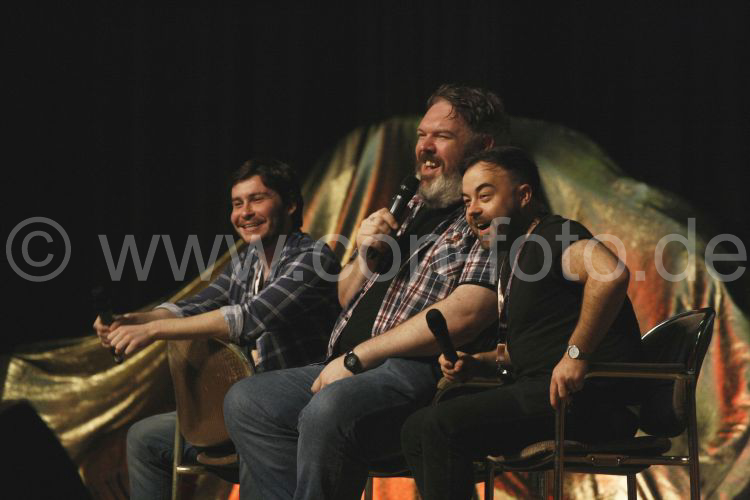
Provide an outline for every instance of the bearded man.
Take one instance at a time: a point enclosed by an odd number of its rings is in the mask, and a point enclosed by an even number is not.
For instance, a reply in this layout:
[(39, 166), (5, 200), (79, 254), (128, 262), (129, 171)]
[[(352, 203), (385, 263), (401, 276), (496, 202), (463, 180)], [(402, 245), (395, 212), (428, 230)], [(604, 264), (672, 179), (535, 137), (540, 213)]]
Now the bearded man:
[[(228, 393), (224, 405), (225, 423), (240, 455), (240, 497), (259, 499), (295, 498), (299, 499), (360, 498), (371, 462), (400, 456), (399, 430), (407, 415), (430, 402), (441, 373), (435, 359), (440, 350), (425, 321), (426, 308), (437, 308), (445, 315), (452, 340), (466, 351), (497, 318), (494, 267), (463, 215), (460, 164), (467, 155), (489, 148), (505, 137), (508, 122), (499, 99), (492, 93), (479, 89), (444, 84), (429, 98), (426, 112), (417, 129), (416, 160), (421, 189), (411, 201), (405, 221), (400, 224), (385, 207), (363, 220), (356, 236), (357, 251), (342, 272), (338, 284), (338, 298), (344, 309), (332, 331), (326, 363), (262, 374), (237, 383)], [(379, 262), (388, 247), (384, 237), (394, 232), (396, 240), (393, 250), (393, 273), (381, 274)]]

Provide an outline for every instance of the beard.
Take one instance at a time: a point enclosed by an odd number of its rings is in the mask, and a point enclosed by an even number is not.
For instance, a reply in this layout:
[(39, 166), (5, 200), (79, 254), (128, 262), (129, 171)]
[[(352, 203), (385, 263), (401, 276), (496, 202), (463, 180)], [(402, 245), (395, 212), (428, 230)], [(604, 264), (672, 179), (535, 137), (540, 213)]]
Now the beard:
[(456, 169), (450, 173), (446, 173), (435, 177), (432, 181), (425, 185), (420, 184), (418, 192), (422, 198), (426, 207), (432, 209), (439, 209), (448, 207), (460, 201), (462, 198), (461, 192), (462, 188), (462, 176)]

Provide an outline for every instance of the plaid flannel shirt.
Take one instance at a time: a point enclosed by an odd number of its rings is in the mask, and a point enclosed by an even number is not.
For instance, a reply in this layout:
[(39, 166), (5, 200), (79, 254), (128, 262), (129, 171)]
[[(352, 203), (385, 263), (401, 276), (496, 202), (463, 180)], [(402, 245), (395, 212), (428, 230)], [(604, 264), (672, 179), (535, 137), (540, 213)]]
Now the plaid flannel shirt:
[[(475, 284), (496, 290), (496, 271), (490, 259), (490, 253), (482, 248), (465, 219), (465, 209), (461, 206), (436, 227), (430, 238), (418, 245), (402, 263), (386, 294), (372, 327), (371, 336), (376, 336), (389, 330), (449, 295), (459, 284)], [(328, 357), (332, 356), (336, 342), (360, 300), (381, 274), (374, 273), (349, 303), (336, 322), (328, 344)], [(408, 206), (411, 212), (398, 231), (397, 236), (402, 235), (413, 221), (416, 214), (423, 205), (419, 196), (414, 196)], [(356, 259), (356, 251), (351, 259)]]
[[(174, 304), (168, 303), (159, 305), (182, 317), (220, 309), (229, 327), (231, 341), (258, 350), (257, 371), (306, 365), (323, 359), (331, 328), (340, 311), (337, 295), (337, 283), (335, 277), (340, 271), (339, 262), (328, 246), (301, 232), (295, 232), (287, 236), (279, 255), (274, 257), (266, 283), (257, 294), (253, 293), (254, 283), (263, 266), (256, 245), (250, 245), (228, 264), (216, 279), (203, 290)], [(316, 272), (315, 264), (334, 278), (321, 276)]]

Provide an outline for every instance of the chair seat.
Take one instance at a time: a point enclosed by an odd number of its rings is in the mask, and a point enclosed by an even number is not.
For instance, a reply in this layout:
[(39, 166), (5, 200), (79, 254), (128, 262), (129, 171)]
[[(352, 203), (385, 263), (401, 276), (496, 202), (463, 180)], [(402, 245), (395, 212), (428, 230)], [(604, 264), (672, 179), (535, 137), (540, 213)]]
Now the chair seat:
[[(515, 455), (501, 456), (488, 456), (487, 459), (503, 469), (512, 470), (516, 468), (522, 468), (526, 470), (546, 469), (552, 466), (554, 456), (555, 444), (555, 440), (547, 440), (534, 443), (524, 448)], [(576, 441), (565, 440), (564, 444), (565, 454), (584, 449), (586, 445)]]
[[(632, 456), (651, 456), (666, 453), (671, 447), (671, 440), (663, 437), (645, 436), (641, 436), (628, 439), (615, 441), (604, 443), (600, 443), (593, 445), (585, 445), (585, 453), (602, 453), (625, 454)], [(570, 454), (581, 454), (574, 451)]]
[[(565, 458), (582, 465), (595, 466), (599, 463), (618, 466), (620, 462), (626, 463), (625, 457), (642, 457), (660, 455), (667, 452), (671, 447), (671, 441), (666, 438), (647, 436), (641, 436), (628, 439), (590, 445), (576, 441), (564, 440), (564, 454)], [(531, 444), (521, 450), (518, 454), (510, 456), (491, 456), (487, 457), (489, 461), (506, 470), (522, 469), (527, 470), (545, 470), (553, 467), (555, 446), (555, 440), (547, 440)], [(636, 464), (635, 468), (640, 469), (646, 468)]]
[(207, 449), (200, 452), (196, 458), (196, 464), (190, 465), (180, 465), (181, 472), (186, 473), (200, 474), (207, 471), (211, 472), (227, 482), (239, 484), (239, 467), (238, 454), (233, 450), (228, 453), (225, 449)]
[(207, 451), (200, 452), (196, 459), (198, 463), (209, 466), (216, 467), (238, 467), (238, 455), (236, 452), (228, 454), (218, 454)]

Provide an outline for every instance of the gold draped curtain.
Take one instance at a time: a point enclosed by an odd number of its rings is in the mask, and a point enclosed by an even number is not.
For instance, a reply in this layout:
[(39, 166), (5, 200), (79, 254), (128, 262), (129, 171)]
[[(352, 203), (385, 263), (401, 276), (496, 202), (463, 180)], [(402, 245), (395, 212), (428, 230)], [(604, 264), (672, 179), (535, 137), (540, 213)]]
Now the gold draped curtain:
[[(662, 257), (665, 269), (676, 275), (686, 269), (695, 278), (672, 282), (660, 277), (654, 260), (658, 241), (666, 234), (688, 235), (688, 218), (699, 216), (676, 197), (629, 178), (588, 138), (564, 127), (516, 117), (512, 122), (514, 142), (532, 153), (540, 168), (545, 193), (554, 212), (581, 222), (596, 235), (616, 235), (624, 244), (624, 258), (631, 271), (630, 295), (643, 333), (676, 312), (707, 306), (717, 309), (715, 330), (698, 385), (698, 417), (700, 430), (702, 491), (705, 497), (731, 498), (747, 492), (750, 474), (748, 371), (750, 367), (750, 330), (746, 297), (732, 296), (734, 289), (708, 274), (704, 257), (707, 242), (698, 231), (694, 249), (673, 243), (667, 246)], [(124, 430), (137, 419), (174, 406), (163, 341), (154, 344), (116, 366), (92, 336), (26, 346), (1, 361), (6, 370), (1, 399), (28, 398), (80, 467), (84, 480), (98, 498), (112, 497), (124, 488)], [(325, 237), (343, 261), (349, 256), (353, 234), (361, 218), (386, 204), (403, 176), (413, 170), (416, 117), (405, 117), (354, 130), (312, 170), (305, 183), (305, 229), (317, 238)], [(652, 498), (685, 498), (689, 492), (687, 469), (654, 467), (637, 477), (640, 493)], [(624, 478), (568, 474), (566, 489), (571, 498), (625, 497)], [(381, 499), (415, 499), (417, 492), (409, 479), (376, 480), (375, 493)], [(496, 489), (513, 499), (528, 496), (527, 477), (507, 474), (496, 479)], [(198, 278), (178, 292), (171, 301), (197, 290), (207, 282)], [(675, 439), (675, 448), (686, 449), (685, 439)]]

